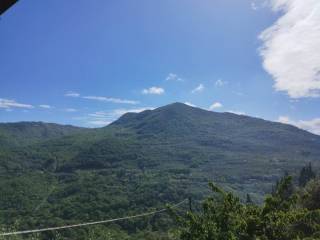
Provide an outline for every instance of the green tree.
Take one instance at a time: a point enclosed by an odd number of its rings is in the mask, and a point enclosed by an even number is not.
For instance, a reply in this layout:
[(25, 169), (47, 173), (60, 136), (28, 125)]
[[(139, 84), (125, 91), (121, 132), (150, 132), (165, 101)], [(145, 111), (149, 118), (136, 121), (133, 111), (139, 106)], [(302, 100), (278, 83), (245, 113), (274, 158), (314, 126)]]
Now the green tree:
[(246, 204), (253, 204), (253, 202), (251, 198), (250, 194), (246, 194)]
[(316, 176), (316, 175), (312, 168), (312, 164), (310, 163), (309, 162), (308, 166), (303, 167), (300, 172), (299, 179), (299, 186), (302, 187), (306, 186), (306, 185), (310, 180), (315, 178)]
[(235, 196), (230, 192), (226, 192), (213, 184), (209, 185), (214, 194), (206, 199), (203, 204), (201, 212), (194, 213), (188, 212), (183, 216), (179, 215), (173, 211), (171, 211), (179, 226), (179, 236), (181, 240), (265, 240), (282, 240), (319, 239), (320, 233), (320, 209), (309, 210), (301, 205), (301, 199), (296, 191), (292, 191), (292, 177), (286, 176), (279, 181), (273, 194), (266, 197), (264, 204), (261, 206), (241, 203), (240, 199)]

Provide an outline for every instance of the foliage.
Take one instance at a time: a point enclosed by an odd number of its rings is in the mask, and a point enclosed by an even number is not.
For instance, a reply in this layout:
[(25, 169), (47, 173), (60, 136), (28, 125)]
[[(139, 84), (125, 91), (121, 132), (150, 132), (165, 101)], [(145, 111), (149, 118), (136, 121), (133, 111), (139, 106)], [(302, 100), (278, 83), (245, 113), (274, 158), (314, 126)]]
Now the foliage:
[[(89, 129), (54, 124), (27, 122), (0, 124), (0, 227), (6, 228), (16, 223), (17, 230), (30, 229), (40, 226), (57, 226), (82, 222), (114, 218), (161, 208), (167, 202), (177, 202), (191, 195), (194, 200), (198, 201), (208, 194), (207, 182), (212, 180), (233, 192), (243, 200), (248, 193), (252, 202), (261, 202), (265, 193), (270, 192), (271, 186), (285, 168), (289, 171), (302, 167), (306, 162), (311, 162), (317, 167), (317, 159), (320, 154), (320, 137), (291, 126), (228, 113), (216, 113), (176, 103), (155, 110), (126, 114), (112, 124), (103, 128)], [(114, 226), (102, 225), (95, 229), (97, 234), (119, 235), (121, 239), (159, 239), (174, 238), (174, 225), (168, 216), (162, 215), (130, 222), (126, 220)], [(89, 230), (84, 228), (78, 231), (67, 230), (59, 232), (63, 238), (88, 239)], [(317, 194), (310, 188), (305, 194), (317, 199)], [(40, 234), (40, 238), (46, 239), (54, 238), (50, 235)], [(305, 201), (306, 206), (313, 205)]]
[(315, 178), (316, 176), (316, 175), (312, 168), (312, 164), (310, 162), (309, 164), (301, 169), (299, 177), (299, 186), (300, 186), (304, 187), (310, 180)]
[[(320, 208), (308, 207), (305, 203), (318, 203), (318, 199), (307, 197), (301, 194), (301, 190), (293, 192), (289, 194), (291, 186), (292, 180), (291, 176), (286, 176), (280, 181), (274, 194), (266, 197), (263, 205), (255, 205), (242, 203), (239, 198), (230, 193), (224, 191), (212, 184), (209, 184), (213, 192), (213, 196), (206, 199), (203, 204), (201, 213), (188, 212), (186, 215), (182, 216), (172, 211), (171, 212), (179, 225), (179, 236), (181, 240), (228, 240), (232, 239), (237, 240), (280, 240), (319, 239), (320, 235)], [(320, 194), (320, 181), (313, 183), (312, 189)]]

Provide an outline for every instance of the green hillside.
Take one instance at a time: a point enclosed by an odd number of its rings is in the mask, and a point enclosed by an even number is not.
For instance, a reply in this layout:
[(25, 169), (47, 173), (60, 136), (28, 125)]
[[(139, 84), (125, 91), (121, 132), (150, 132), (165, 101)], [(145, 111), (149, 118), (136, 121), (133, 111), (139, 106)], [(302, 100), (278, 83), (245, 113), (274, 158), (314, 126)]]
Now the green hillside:
[[(258, 204), (265, 194), (271, 191), (272, 184), (286, 171), (293, 172), (310, 162), (318, 168), (320, 157), (320, 137), (292, 126), (229, 113), (216, 113), (192, 107), (179, 103), (175, 103), (153, 110), (148, 110), (141, 113), (127, 113), (110, 125), (100, 129), (88, 129), (40, 123), (28, 123), (0, 124), (0, 141), (11, 144), (0, 144), (0, 224), (4, 227), (17, 223), (19, 230), (41, 226), (51, 226), (117, 217), (161, 207), (168, 202), (177, 202), (189, 196), (196, 200), (200, 200), (208, 193), (207, 182), (213, 181), (236, 193), (243, 199), (248, 192)], [(170, 221), (167, 216), (156, 216), (150, 219), (141, 219), (112, 226), (100, 226), (97, 231), (105, 231), (109, 229), (141, 239), (143, 234), (155, 232), (160, 236), (170, 228)], [(87, 229), (78, 232), (68, 231), (62, 232), (66, 236), (74, 236), (69, 239), (86, 239)]]
[(56, 138), (80, 132), (83, 128), (76, 127), (69, 125), (61, 125), (52, 123), (34, 122), (21, 122), (17, 123), (0, 123), (0, 143), (2, 146), (7, 145), (15, 145), (13, 146), (29, 145), (34, 143)]

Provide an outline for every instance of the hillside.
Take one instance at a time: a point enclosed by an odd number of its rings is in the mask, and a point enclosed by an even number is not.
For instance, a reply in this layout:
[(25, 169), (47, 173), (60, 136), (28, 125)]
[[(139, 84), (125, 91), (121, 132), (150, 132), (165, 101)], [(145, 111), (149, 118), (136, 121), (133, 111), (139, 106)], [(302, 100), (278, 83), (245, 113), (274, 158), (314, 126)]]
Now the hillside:
[[(218, 147), (215, 145), (215, 140), (227, 143), (230, 143), (230, 147), (237, 145), (249, 145), (256, 150), (259, 148), (268, 147), (276, 149), (286, 147), (290, 148), (294, 146), (301, 148), (302, 144), (306, 148), (316, 149), (319, 144), (320, 137), (290, 125), (267, 121), (261, 119), (230, 113), (219, 113), (188, 106), (181, 103), (175, 103), (153, 110), (148, 110), (141, 113), (127, 113), (108, 127), (117, 126), (132, 130), (137, 134), (143, 138), (151, 138), (155, 136), (161, 140), (160, 138), (174, 139), (181, 138), (190, 140), (200, 145)], [(281, 142), (281, 147), (277, 144)]]
[[(292, 126), (229, 113), (216, 113), (178, 103), (174, 103), (163, 107), (138, 113), (127, 113), (110, 125), (99, 129), (88, 129), (48, 124), (18, 123), (12, 125), (0, 124), (1, 132), (5, 132), (5, 138), (1, 134), (0, 141), (14, 143), (8, 147), (0, 146), (0, 222), (4, 227), (20, 219), (20, 228), (39, 226), (58, 225), (62, 223), (76, 223), (82, 220), (95, 220), (119, 216), (161, 206), (165, 203), (178, 201), (192, 195), (195, 200), (200, 200), (208, 191), (207, 182), (212, 180), (235, 192), (241, 196), (250, 193), (255, 202), (260, 202), (264, 195), (271, 190), (271, 185), (286, 171), (292, 172), (310, 162), (319, 167), (320, 145), (320, 137)], [(159, 217), (155, 217), (150, 221), (144, 218), (133, 225), (125, 223), (121, 224), (121, 230), (132, 235), (146, 229), (154, 231), (167, 229), (170, 223)]]
[(52, 123), (34, 122), (21, 122), (17, 123), (0, 123), (0, 141), (1, 145), (15, 145), (13, 146), (29, 145), (34, 143), (48, 140), (61, 137), (72, 134), (78, 132), (82, 130), (82, 128), (69, 125), (61, 125)]

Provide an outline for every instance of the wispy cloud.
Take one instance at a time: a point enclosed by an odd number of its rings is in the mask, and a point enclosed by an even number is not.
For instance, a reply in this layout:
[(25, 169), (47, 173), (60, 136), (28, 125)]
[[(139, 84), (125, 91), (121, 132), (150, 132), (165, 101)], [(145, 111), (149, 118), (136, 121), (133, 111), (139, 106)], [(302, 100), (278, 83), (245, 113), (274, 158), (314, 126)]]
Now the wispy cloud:
[(111, 123), (112, 123), (111, 121), (97, 120), (94, 120), (86, 122), (90, 125), (101, 126), (106, 126), (110, 124)]
[(142, 112), (146, 110), (152, 110), (156, 108), (153, 107), (145, 107), (143, 108), (124, 109), (115, 109), (113, 112), (115, 116), (120, 116), (126, 113), (130, 112), (134, 113), (138, 113)]
[(238, 96), (242, 97), (246, 95), (245, 93), (238, 91), (233, 91), (231, 92)]
[(269, 4), (270, 6), (270, 1), (275, 1), (273, 0), (252, 0), (250, 4), (251, 9), (255, 11), (259, 10), (259, 9), (267, 7)]
[(82, 99), (97, 100), (95, 101), (109, 102), (123, 104), (138, 104), (139, 102), (137, 101), (124, 99), (108, 97), (98, 96), (85, 96), (81, 98), (84, 98)]
[(319, 97), (320, 95), (320, 12), (320, 0), (270, 0), (271, 7), (275, 11), (282, 11), (283, 15), (270, 27), (261, 34), (260, 39), (264, 42), (260, 52), (263, 59), (263, 65), (265, 69), (273, 78), (275, 82), (274, 86), (277, 91), (285, 91), (291, 98), (312, 97)]
[(209, 106), (209, 110), (213, 110), (218, 109), (223, 107), (223, 105), (219, 102), (215, 102)]
[(190, 102), (184, 102), (184, 104), (185, 104), (192, 107), (198, 107), (196, 105)]
[(160, 87), (154, 87), (156, 86), (145, 89), (142, 90), (142, 94), (148, 94), (157, 95), (161, 95), (165, 93), (165, 90), (164, 89)]
[(278, 119), (278, 121), (282, 123), (294, 125), (300, 128), (316, 134), (320, 135), (320, 118), (316, 118), (311, 120), (300, 120), (296, 121), (291, 119), (287, 116), (280, 116)]
[(178, 74), (173, 73), (169, 73), (167, 77), (166, 76), (166, 81), (175, 81), (182, 82), (185, 80), (177, 75)]
[(200, 84), (190, 92), (194, 94), (195, 93), (199, 93), (203, 91), (205, 87), (204, 86), (203, 84)]
[(124, 109), (126, 108), (115, 109), (108, 111), (99, 111), (89, 114), (88, 113), (87, 124), (91, 125), (100, 126), (104, 126), (109, 124), (114, 121), (121, 116), (126, 113), (130, 112), (137, 113), (147, 110), (152, 110), (155, 108), (151, 107), (146, 107), (142, 108), (138, 108)]
[(257, 10), (258, 9), (257, 5), (253, 0), (251, 3), (251, 9), (253, 10)]
[(67, 108), (63, 110), (66, 112), (76, 112), (79, 110), (72, 108)]
[(215, 81), (215, 86), (217, 87), (221, 87), (227, 84), (227, 82), (222, 80), (223, 79), (217, 79), (219, 80)]
[(43, 105), (39, 105), (39, 107), (45, 109), (49, 109), (54, 108), (52, 106), (45, 104), (41, 104)]
[(227, 112), (239, 115), (246, 115), (246, 113), (242, 111), (228, 110)]
[(8, 99), (4, 99), (0, 98), (0, 108), (10, 109), (11, 108), (19, 108), (30, 109), (34, 108), (34, 106), (29, 104), (20, 103), (15, 101), (16, 100)]
[(80, 94), (76, 92), (72, 91), (68, 91), (67, 94), (66, 92), (64, 96), (69, 97), (80, 97)]
[(70, 97), (79, 98), (77, 97), (84, 99), (99, 101), (104, 102), (108, 102), (122, 104), (139, 104), (139, 102), (138, 101), (125, 99), (111, 97), (99, 96), (91, 96), (93, 95), (87, 96), (81, 96), (81, 94), (76, 92), (70, 91), (65, 94), (66, 97)]

